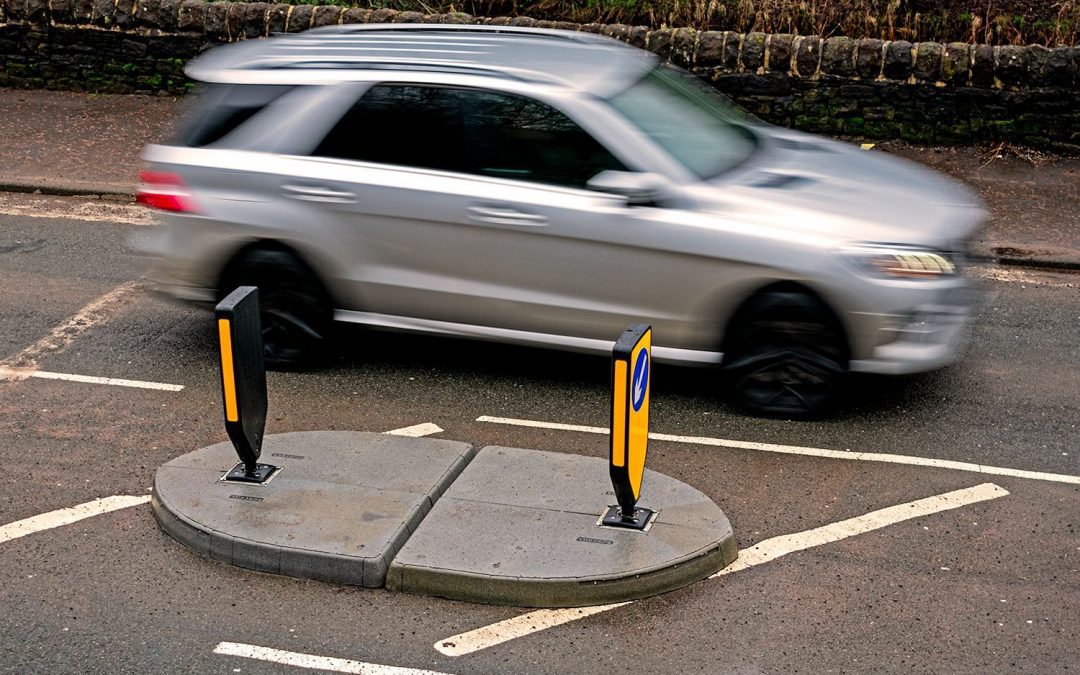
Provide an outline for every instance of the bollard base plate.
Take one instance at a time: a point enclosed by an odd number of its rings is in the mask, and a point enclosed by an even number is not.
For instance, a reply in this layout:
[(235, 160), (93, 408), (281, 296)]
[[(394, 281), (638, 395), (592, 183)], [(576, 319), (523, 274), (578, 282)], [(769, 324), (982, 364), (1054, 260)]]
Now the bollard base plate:
[(256, 468), (254, 473), (248, 473), (245, 463), (240, 462), (224, 475), (221, 480), (227, 482), (234, 482), (263, 484), (269, 481), (278, 472), (279, 467), (267, 464), (256, 464)]
[(629, 518), (624, 517), (619, 505), (613, 505), (606, 510), (598, 524), (604, 527), (612, 527), (647, 531), (655, 518), (657, 512), (649, 509), (641, 508), (635, 508), (632, 516)]

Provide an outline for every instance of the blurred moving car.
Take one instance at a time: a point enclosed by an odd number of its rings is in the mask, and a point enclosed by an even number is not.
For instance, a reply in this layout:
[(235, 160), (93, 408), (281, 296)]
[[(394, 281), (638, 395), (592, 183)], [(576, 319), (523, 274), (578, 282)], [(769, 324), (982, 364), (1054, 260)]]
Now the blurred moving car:
[(973, 297), (961, 270), (967, 240), (984, 215), (970, 193), (913, 164), (749, 119), (704, 83), (641, 50), (593, 34), (519, 28), (412, 24), (339, 26), (219, 47), (190, 63), (186, 73), (203, 84), (175, 140), (146, 148), (139, 201), (163, 211), (163, 224), (141, 248), (153, 257), (160, 291), (183, 300), (211, 304), (240, 284), (256, 285), (261, 291), (266, 357), (271, 365), (295, 365), (323, 355), (332, 322), (605, 353), (630, 322), (652, 323), (657, 360), (722, 367), (735, 400), (749, 412), (795, 416), (818, 415), (833, 405), (848, 371), (901, 374), (941, 367), (957, 358)]

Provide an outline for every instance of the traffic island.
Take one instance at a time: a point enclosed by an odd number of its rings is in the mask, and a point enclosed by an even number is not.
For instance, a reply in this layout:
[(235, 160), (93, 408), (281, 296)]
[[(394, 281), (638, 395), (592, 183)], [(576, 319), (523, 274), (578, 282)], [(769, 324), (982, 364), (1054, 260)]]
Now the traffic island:
[(475, 455), (472, 445), (462, 442), (358, 432), (318, 431), (268, 435), (263, 439), (262, 453), (277, 470), (263, 483), (223, 480), (237, 462), (234, 447), (230, 442), (214, 445), (177, 458), (160, 467), (154, 478), (152, 510), (162, 530), (202, 556), (250, 569), (329, 582), (374, 587), (383, 587), (388, 564), (440, 496)]
[(385, 581), (387, 589), (492, 604), (538, 607), (568, 607), (620, 602), (674, 590), (707, 577), (736, 560), (737, 550), (730, 523), (719, 507), (698, 490), (668, 476), (645, 469), (644, 476), (653, 517), (645, 530), (600, 525), (604, 509), (615, 498), (608, 479), (609, 464), (604, 459), (524, 449), (489, 447), (483, 448), (435, 505), (392, 562)]

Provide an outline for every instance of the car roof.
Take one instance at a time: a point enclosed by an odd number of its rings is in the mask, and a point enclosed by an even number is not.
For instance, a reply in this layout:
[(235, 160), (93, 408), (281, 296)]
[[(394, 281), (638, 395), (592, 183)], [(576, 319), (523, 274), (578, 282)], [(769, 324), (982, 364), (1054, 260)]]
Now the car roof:
[(592, 33), (519, 27), (422, 24), (363, 24), (317, 28), (300, 33), (240, 42), (213, 49), (191, 62), (184, 71), (193, 79), (206, 82), (302, 84), (313, 81), (313, 71), (318, 71), (317, 81), (355, 80), (357, 71), (386, 70), (453, 73), (491, 76), (559, 86), (605, 95), (623, 89), (659, 62), (653, 54)]

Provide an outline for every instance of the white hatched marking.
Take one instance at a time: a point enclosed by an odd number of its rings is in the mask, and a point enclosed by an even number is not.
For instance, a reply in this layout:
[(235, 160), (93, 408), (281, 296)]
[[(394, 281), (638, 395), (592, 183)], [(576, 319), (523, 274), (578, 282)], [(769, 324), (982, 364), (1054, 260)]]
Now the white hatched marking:
[(302, 668), (365, 675), (447, 675), (438, 671), (425, 670), (377, 664), (351, 660), (287, 651), (241, 643), (221, 642), (214, 648), (213, 652), (220, 655), (235, 656)]
[(29, 377), (36, 378), (96, 384), (177, 392), (184, 389), (183, 385), (124, 379), (42, 371), (26, 371), (0, 367), (0, 380), (9, 379), (24, 379)]
[(0, 361), (0, 369), (4, 370), (7, 375), (0, 375), (0, 379), (21, 379), (31, 376), (31, 372), (35, 371), (40, 358), (46, 355), (61, 352), (86, 330), (110, 319), (131, 300), (130, 296), (141, 288), (140, 282), (129, 282), (118, 287), (88, 304), (63, 323), (52, 329), (49, 334), (12, 357)]
[(0, 543), (15, 539), (41, 531), (67, 525), (91, 517), (145, 503), (150, 501), (150, 496), (112, 496), (42, 514), (8, 524), (0, 527)]
[[(651, 433), (648, 437), (652, 440), (738, 449), (845, 460), (889, 463), (949, 469), (988, 475), (998, 475), (1061, 483), (1080, 484), (1080, 476), (1050, 473), (992, 466), (949, 460), (904, 455), (845, 451), (701, 437)], [(553, 429), (606, 435), (610, 431), (606, 428), (497, 417), (481, 416), (476, 421), (516, 426)]]
[[(971, 487), (871, 512), (865, 515), (802, 532), (768, 539), (740, 552), (738, 560), (709, 578), (732, 573), (771, 561), (789, 553), (811, 548), (868, 532), (911, 519), (1005, 496), (1007, 491), (991, 483)], [(455, 657), (476, 652), (534, 633), (614, 609), (631, 603), (624, 602), (583, 608), (538, 610), (441, 640), (433, 645), (434, 649), (447, 656)]]
[(432, 423), (423, 423), (384, 432), (383, 433), (387, 435), (393, 435), (411, 437), (422, 437), (443, 432), (444, 430), (438, 426)]

